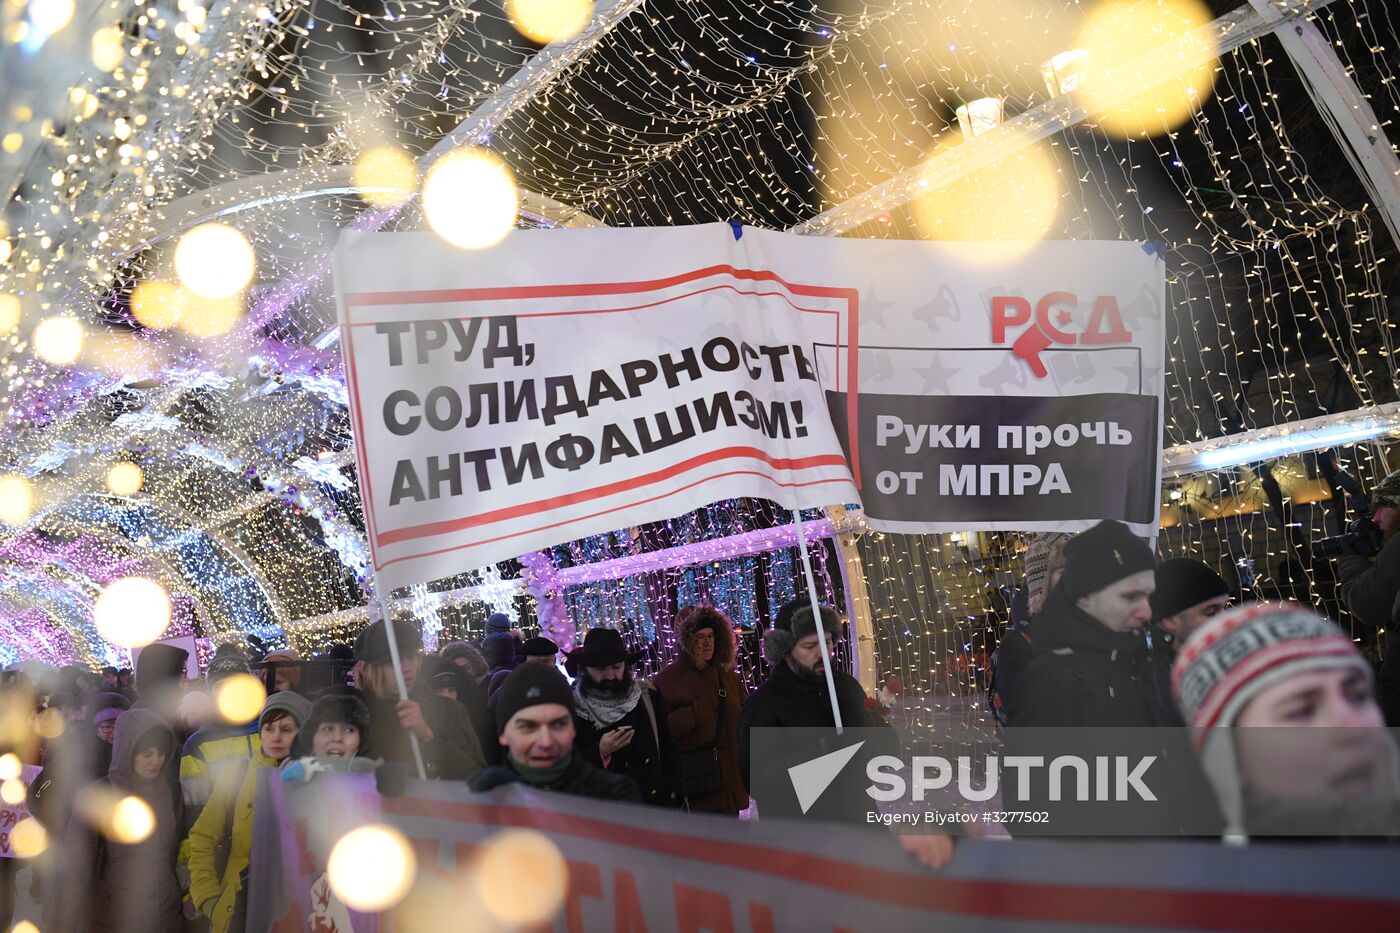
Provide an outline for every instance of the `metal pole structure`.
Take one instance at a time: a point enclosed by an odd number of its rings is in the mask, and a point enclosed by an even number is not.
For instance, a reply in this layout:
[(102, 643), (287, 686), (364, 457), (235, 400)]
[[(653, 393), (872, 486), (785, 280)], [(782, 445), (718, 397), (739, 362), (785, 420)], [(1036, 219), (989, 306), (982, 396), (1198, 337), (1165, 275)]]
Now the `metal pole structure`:
[(793, 519), (798, 531), (798, 542), (807, 582), (809, 600), (824, 662), (825, 674), (837, 734), (843, 734), (844, 728), (836, 692), (831, 653), (825, 633), (815, 581), (807, 546), (804, 527), (799, 510), (793, 509)]

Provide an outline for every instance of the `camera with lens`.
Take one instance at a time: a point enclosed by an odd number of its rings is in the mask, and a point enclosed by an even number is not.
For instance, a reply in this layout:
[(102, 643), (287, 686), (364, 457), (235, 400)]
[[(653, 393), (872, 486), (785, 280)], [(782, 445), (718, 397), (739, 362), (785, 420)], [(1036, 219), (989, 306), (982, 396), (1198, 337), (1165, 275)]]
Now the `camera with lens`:
[(1362, 557), (1371, 557), (1378, 553), (1383, 543), (1383, 532), (1369, 515), (1364, 514), (1349, 524), (1345, 533), (1315, 541), (1312, 545), (1313, 554), (1320, 557), (1334, 557), (1349, 553)]

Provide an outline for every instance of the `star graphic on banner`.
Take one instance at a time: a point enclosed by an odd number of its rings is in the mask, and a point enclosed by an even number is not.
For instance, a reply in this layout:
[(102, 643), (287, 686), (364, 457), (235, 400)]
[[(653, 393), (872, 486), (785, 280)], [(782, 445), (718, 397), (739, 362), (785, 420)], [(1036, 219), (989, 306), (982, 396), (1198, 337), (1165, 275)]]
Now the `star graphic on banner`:
[(932, 331), (938, 331), (940, 321), (961, 321), (962, 311), (950, 289), (945, 285), (941, 285), (933, 298), (916, 308), (912, 313), (913, 319), (925, 325)]
[(884, 314), (895, 305), (895, 302), (881, 300), (873, 290), (868, 293), (862, 295), (859, 311), (861, 325), (871, 323), (881, 327), (886, 330), (890, 329), (889, 325), (884, 321)]
[(1115, 369), (1123, 374), (1126, 380), (1125, 391), (1137, 393), (1140, 385), (1142, 393), (1151, 394), (1153, 385), (1159, 385), (1162, 373), (1159, 368), (1140, 366), (1135, 362), (1131, 364), (1116, 366)]
[(1054, 354), (1050, 367), (1060, 387), (1077, 385), (1092, 380), (1097, 373), (1097, 368), (1092, 359), (1092, 354), (1073, 352)]
[(873, 370), (869, 366), (862, 368), (860, 375), (861, 387), (864, 392), (876, 388), (892, 379), (895, 373), (895, 368), (890, 354), (885, 351), (877, 351), (869, 356), (869, 360), (873, 363)]
[(1009, 352), (994, 369), (979, 378), (978, 383), (982, 388), (998, 392), (1010, 386), (1024, 388), (1027, 382), (1027, 373), (1024, 365)]
[(960, 368), (950, 368), (943, 365), (941, 361), (942, 354), (936, 351), (929, 354), (929, 365), (921, 369), (916, 368), (912, 371), (921, 377), (923, 383), (921, 391), (925, 394), (935, 394), (935, 390), (940, 394), (952, 394), (951, 378), (959, 372)]

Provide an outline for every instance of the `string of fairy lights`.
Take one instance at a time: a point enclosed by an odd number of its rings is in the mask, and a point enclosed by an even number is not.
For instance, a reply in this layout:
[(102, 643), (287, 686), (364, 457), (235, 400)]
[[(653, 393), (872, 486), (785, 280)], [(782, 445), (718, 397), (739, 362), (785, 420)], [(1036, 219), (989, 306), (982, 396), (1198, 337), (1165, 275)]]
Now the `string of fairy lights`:
[[(433, 197), (410, 198), (431, 147), (505, 91), (545, 38), (501, 8), (453, 0), (355, 4), (317, 0), (215, 4), (180, 0), (131, 9), (111, 5), (91, 22), (91, 64), (53, 114), (4, 113), (0, 147), (29, 154), (17, 195), (6, 208), (0, 288), (0, 480), (18, 584), (0, 599), (0, 656), (36, 626), (47, 634), (25, 650), (51, 661), (107, 657), (86, 616), (115, 566), (156, 579), (177, 597), (176, 628), (222, 639), (246, 632), (313, 652), (352, 637), (370, 586), (325, 253), (337, 230), (356, 222), (394, 230), (434, 226)], [(638, 2), (539, 92), (513, 100), (480, 140), (490, 158), (453, 171), (509, 174), (519, 187), (616, 226), (732, 220), (778, 229), (794, 226), (990, 126), (1067, 91), (1081, 66), (1087, 14), (1104, 5), (1018, 0), (953, 10), (933, 0), (835, 3)], [(1396, 284), (1396, 250), (1372, 205), (1304, 155), (1321, 127), (1282, 49), (1266, 36), (1221, 55), (1179, 125), (1126, 134), (1105, 118), (1082, 123), (911, 204), (895, 204), (849, 235), (875, 237), (1140, 239), (1160, 245), (1169, 267), (1165, 443), (1178, 444), (1393, 399), (1398, 379), (1386, 298)], [(878, 669), (919, 690), (976, 700), (1025, 546), (1021, 535), (904, 538), (866, 533), (857, 542), (873, 608)], [(641, 640), (670, 656), (670, 614), (690, 601), (714, 601), (747, 633), (803, 587), (792, 549), (565, 589), (565, 605), (579, 627), (632, 621)], [(1256, 593), (1278, 588), (1294, 539), (1264, 505), (1255, 474), (1244, 468), (1187, 478), (1166, 491), (1162, 548), (1239, 569)], [(1338, 0), (1312, 15), (1388, 129), (1400, 102), (1392, 53), (1398, 31), (1384, 3)], [(657, 528), (628, 529), (550, 549), (561, 569), (785, 523), (783, 513), (743, 501), (720, 503)], [(235, 208), (220, 218), (246, 242), (247, 278), (192, 293), (177, 248), (198, 220), (200, 193), (220, 190)], [(433, 594), (519, 575), (505, 565), (430, 584), (412, 598), (413, 614), (438, 615), (439, 640), (473, 634), (495, 605), (435, 602)], [(1312, 495), (1316, 469), (1301, 459), (1278, 470), (1299, 523), (1330, 532), (1337, 516)], [(1383, 449), (1361, 446), (1345, 454), (1365, 485), (1388, 471)], [(819, 547), (817, 577), (824, 597), (844, 602), (840, 567)], [(45, 557), (81, 543), (62, 587), (46, 580)], [(142, 533), (141, 501), (167, 530)], [(762, 671), (751, 643), (741, 655), (748, 676)], [(212, 249), (224, 260), (244, 249), (236, 239)], [(318, 182), (349, 165), (351, 184)], [(1334, 609), (1326, 588), (1310, 584), (1309, 596)], [(509, 602), (530, 625), (530, 598)]]

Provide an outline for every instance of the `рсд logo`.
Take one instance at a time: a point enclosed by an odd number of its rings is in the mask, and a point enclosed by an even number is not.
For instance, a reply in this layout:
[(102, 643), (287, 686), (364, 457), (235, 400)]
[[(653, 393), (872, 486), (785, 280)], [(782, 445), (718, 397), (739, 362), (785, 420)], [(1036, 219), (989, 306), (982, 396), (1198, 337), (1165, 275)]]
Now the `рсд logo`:
[(1012, 349), (1013, 355), (1025, 361), (1037, 378), (1045, 378), (1048, 373), (1039, 353), (1054, 344), (1106, 345), (1131, 343), (1132, 335), (1124, 326), (1116, 298), (1111, 295), (1094, 298), (1088, 324), (1081, 333), (1066, 329), (1074, 326), (1074, 314), (1080, 304), (1078, 296), (1067, 292), (1053, 292), (1040, 299), (1033, 308), (1029, 300), (1015, 296), (994, 296), (991, 300), (992, 344), (1008, 343), (1008, 328), (1017, 328), (1029, 325), (1015, 340)]

